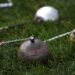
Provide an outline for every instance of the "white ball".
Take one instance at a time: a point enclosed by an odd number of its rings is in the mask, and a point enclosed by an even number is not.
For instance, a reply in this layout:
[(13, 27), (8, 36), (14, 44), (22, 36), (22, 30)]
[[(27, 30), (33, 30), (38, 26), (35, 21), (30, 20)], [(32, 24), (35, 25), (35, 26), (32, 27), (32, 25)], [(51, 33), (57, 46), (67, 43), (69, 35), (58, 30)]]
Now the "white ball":
[(49, 6), (43, 6), (45, 7), (40, 7), (42, 8), (38, 9), (35, 15), (35, 17), (39, 17), (40, 18), (44, 21), (54, 21), (58, 20), (59, 16), (59, 14), (58, 10), (53, 7)]

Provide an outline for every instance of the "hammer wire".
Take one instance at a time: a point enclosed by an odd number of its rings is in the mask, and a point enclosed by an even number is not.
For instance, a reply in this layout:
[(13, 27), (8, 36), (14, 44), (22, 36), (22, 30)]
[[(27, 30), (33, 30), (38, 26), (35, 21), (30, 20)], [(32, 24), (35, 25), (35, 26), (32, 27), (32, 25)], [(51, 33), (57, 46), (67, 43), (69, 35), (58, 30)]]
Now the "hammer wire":
[[(67, 32), (59, 35), (46, 40), (43, 41), (45, 42), (49, 42), (54, 40), (65, 36), (71, 33), (72, 31), (68, 32)], [(7, 44), (17, 42), (27, 40), (29, 38), (21, 38), (23, 39), (18, 39), (6, 41), (0, 42), (0, 45), (5, 44)]]

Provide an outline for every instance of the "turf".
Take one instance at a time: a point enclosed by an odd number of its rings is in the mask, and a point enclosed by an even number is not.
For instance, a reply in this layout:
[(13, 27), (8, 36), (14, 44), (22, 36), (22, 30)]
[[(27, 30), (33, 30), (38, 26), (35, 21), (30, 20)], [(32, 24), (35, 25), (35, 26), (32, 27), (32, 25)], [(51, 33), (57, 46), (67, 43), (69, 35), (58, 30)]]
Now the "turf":
[[(58, 35), (65, 32), (70, 31), (75, 28), (75, 0), (12, 0), (14, 4), (14, 6), (10, 8), (0, 8), (0, 27), (4, 26), (8, 26), (15, 25), (15, 26), (8, 28), (10, 29), (0, 31), (0, 40), (5, 40), (3, 41), (17, 39), (22, 38), (26, 38), (32, 35), (35, 35), (35, 37), (40, 38), (42, 40), (50, 38), (56, 35)], [(48, 59), (47, 65), (43, 66), (45, 65), (35, 64), (37, 65), (32, 64), (28, 64), (25, 60), (25, 62), (20, 62), (17, 57), (17, 52), (22, 42), (21, 42), (6, 44), (0, 47), (0, 75), (75, 75), (75, 49), (74, 44), (69, 41), (69, 36), (64, 36), (66, 37), (60, 38), (59, 39), (49, 42), (47, 42), (49, 49), (52, 53), (54, 58), (54, 60)], [(37, 23), (33, 22), (33, 18), (36, 11), (41, 5), (49, 5), (53, 6), (59, 10), (61, 17), (61, 24), (59, 25), (53, 22), (53, 23), (48, 22), (44, 23)], [(1, 0), (0, 0), (1, 2), (3, 1)]]

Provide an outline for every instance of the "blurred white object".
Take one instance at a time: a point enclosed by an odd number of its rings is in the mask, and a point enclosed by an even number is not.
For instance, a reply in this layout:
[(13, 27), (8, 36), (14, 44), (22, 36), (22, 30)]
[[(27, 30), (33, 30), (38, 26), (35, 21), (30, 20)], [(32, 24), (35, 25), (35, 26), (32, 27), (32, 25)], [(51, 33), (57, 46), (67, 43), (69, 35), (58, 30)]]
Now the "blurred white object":
[(59, 19), (59, 14), (58, 10), (53, 7), (49, 6), (43, 6), (45, 7), (40, 7), (42, 8), (38, 9), (35, 15), (35, 19), (39, 21), (39, 22), (42, 21), (55, 21)]
[(0, 4), (0, 8), (7, 7), (12, 7), (13, 6), (13, 2), (12, 4), (11, 0), (8, 0), (8, 3), (2, 3)]

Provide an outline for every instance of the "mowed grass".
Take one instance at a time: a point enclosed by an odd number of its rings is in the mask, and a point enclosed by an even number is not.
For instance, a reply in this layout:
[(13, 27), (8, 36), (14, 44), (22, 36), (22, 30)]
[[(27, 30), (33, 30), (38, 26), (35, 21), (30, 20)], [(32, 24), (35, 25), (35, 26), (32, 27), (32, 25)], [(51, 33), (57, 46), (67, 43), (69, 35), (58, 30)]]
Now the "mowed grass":
[[(75, 28), (75, 0), (12, 0), (14, 4), (14, 6), (10, 8), (0, 8), (0, 27), (6, 26), (10, 26), (15, 25), (15, 26), (8, 28), (10, 29), (0, 31), (0, 40), (6, 41), (9, 40), (17, 39), (22, 38), (26, 38), (32, 35), (33, 35), (38, 38), (42, 40), (44, 40), (60, 34), (70, 31)], [(35, 64), (37, 65), (32, 64), (28, 64), (25, 60), (25, 62), (20, 62), (17, 57), (17, 52), (22, 42), (11, 43), (9, 44), (4, 44), (4, 45), (0, 47), (0, 75), (75, 75), (75, 49), (74, 44), (69, 41), (69, 36), (65, 36), (65, 37), (60, 38), (56, 40), (49, 42), (47, 42), (49, 49), (52, 53), (54, 58), (54, 60), (52, 60), (48, 59), (47, 65), (43, 66), (45, 65)], [(37, 23), (33, 22), (33, 18), (36, 11), (41, 5), (49, 5), (53, 6), (59, 10), (61, 17), (61, 24), (59, 25), (53, 22), (53, 23), (48, 22), (44, 23)]]

